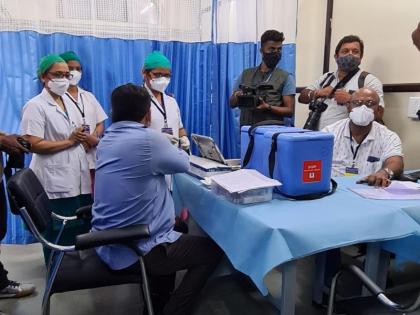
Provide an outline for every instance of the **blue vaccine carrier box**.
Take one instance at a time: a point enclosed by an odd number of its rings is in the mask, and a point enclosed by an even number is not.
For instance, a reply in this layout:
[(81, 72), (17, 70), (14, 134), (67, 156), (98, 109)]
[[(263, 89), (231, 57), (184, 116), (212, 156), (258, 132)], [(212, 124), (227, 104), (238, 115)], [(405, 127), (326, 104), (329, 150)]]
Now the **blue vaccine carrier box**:
[[(332, 134), (307, 130), (299, 128), (276, 126), (261, 126), (254, 129), (254, 145), (252, 153), (248, 163), (244, 168), (252, 168), (257, 170), (267, 176), (279, 180), (283, 185), (276, 188), (276, 191), (287, 196), (294, 197), (328, 192), (330, 189), (330, 184), (334, 138)], [(241, 160), (243, 161), (249, 142), (248, 125), (241, 128)]]
[(241, 164), (242, 168), (253, 169), (257, 170), (264, 175), (268, 177), (269, 176), (268, 167), (268, 153), (266, 145), (264, 141), (264, 136), (266, 132), (271, 132), (273, 133), (278, 132), (287, 133), (303, 131), (305, 129), (294, 127), (288, 127), (276, 125), (263, 125), (255, 128), (251, 133), (254, 138), (254, 142), (250, 157), (245, 166), (244, 164), (245, 156), (248, 149), (249, 144), (250, 140), (249, 130), (252, 126), (243, 126), (241, 129)]

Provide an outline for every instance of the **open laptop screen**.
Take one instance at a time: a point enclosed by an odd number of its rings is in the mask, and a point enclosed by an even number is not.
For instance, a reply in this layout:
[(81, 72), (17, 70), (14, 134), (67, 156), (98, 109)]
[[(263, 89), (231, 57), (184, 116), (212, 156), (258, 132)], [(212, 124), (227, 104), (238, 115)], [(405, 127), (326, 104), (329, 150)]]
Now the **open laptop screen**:
[(201, 135), (195, 134), (191, 134), (191, 136), (194, 142), (197, 146), (199, 150), (202, 157), (221, 163), (227, 165), (227, 164), (217, 145), (214, 141), (213, 138)]

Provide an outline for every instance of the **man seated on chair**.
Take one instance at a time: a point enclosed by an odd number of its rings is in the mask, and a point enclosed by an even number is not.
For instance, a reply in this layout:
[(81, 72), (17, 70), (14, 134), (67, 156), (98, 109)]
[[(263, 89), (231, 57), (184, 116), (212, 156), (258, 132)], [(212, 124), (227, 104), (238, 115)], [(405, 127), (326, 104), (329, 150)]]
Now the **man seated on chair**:
[[(155, 309), (155, 313), (169, 315), (188, 315), (198, 294), (217, 265), (221, 256), (221, 251), (215, 243), (207, 238), (182, 234), (173, 230), (175, 219), (174, 203), (165, 180), (165, 174), (173, 174), (187, 171), (189, 167), (189, 158), (185, 152), (172, 145), (166, 136), (148, 127), (151, 121), (150, 96), (147, 89), (128, 83), (113, 90), (111, 98), (112, 114), (112, 125), (108, 128), (97, 149), (97, 158), (94, 205), (92, 211), (92, 229), (96, 231), (139, 224), (148, 224), (150, 232), (150, 238), (138, 241), (138, 247), (143, 254), (148, 274), (151, 278), (152, 288), (152, 295), (158, 294), (154, 300), (154, 308), (161, 306), (162, 310)], [(112, 269), (121, 273), (140, 270), (138, 258), (134, 251), (122, 245), (99, 246), (96, 250), (101, 259)], [(165, 276), (184, 269), (188, 270), (178, 288), (171, 295), (164, 287), (154, 288), (159, 279)]]
[(374, 120), (379, 114), (379, 107), (380, 99), (376, 91), (370, 88), (361, 88), (352, 95), (351, 100), (347, 105), (347, 109), (349, 113), (349, 118), (344, 119), (326, 127), (322, 130), (334, 134), (333, 170), (333, 176), (344, 176), (354, 175), (365, 176), (358, 182), (378, 186), (385, 187), (390, 184), (390, 180), (402, 173), (403, 169), (403, 157), (400, 137), (385, 126), (378, 123)]

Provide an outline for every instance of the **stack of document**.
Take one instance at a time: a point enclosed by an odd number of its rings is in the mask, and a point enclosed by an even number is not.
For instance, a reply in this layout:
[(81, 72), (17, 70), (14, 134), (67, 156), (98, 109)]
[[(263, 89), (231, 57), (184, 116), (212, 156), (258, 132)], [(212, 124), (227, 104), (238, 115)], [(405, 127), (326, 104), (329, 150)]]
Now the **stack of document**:
[(281, 183), (276, 180), (274, 180), (263, 175), (257, 171), (252, 169), (243, 169), (241, 170), (235, 171), (225, 174), (211, 176), (211, 188), (214, 193), (223, 197), (232, 202), (240, 204), (245, 204), (269, 201), (272, 199), (272, 193), (273, 187), (281, 185)]
[(211, 176), (211, 180), (226, 190), (231, 193), (242, 192), (262, 188), (268, 188), (282, 185), (279, 181), (269, 178), (263, 175), (257, 171), (252, 169), (243, 169), (225, 174)]
[(420, 184), (412, 182), (404, 181), (392, 181), (389, 187), (383, 188), (378, 188), (371, 186), (364, 186), (349, 188), (352, 191), (365, 198), (371, 199), (394, 200), (420, 199)]

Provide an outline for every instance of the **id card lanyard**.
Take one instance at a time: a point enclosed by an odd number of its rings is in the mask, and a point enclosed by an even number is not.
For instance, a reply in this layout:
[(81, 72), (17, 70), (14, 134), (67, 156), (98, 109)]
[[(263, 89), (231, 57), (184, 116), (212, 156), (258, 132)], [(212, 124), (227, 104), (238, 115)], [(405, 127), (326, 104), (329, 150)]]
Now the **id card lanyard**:
[(162, 93), (162, 102), (161, 107), (157, 104), (153, 98), (151, 100), (154, 105), (162, 115), (164, 119), (164, 127), (162, 128), (168, 128), (167, 116), (166, 109), (164, 101), (164, 96)]
[(82, 117), (83, 122), (84, 126), (86, 124), (85, 119), (85, 107), (82, 99), (82, 95), (80, 93), (80, 102), (82, 106), (82, 108), (79, 107), (78, 102), (77, 102), (72, 98), (70, 94), (66, 92), (67, 97), (72, 101), (78, 110)]
[[(268, 75), (265, 79), (261, 80), (258, 84), (263, 84), (268, 83), (271, 78), (275, 69), (275, 68), (264, 74), (264, 76), (268, 74)], [(258, 71), (260, 71), (261, 64), (254, 72), (251, 79), (251, 84), (254, 85), (255, 85), (255, 78), (257, 74)]]
[(353, 155), (352, 169), (353, 168), (355, 167), (355, 161), (360, 147), (363, 143), (363, 142), (366, 138), (368, 134), (365, 135), (362, 140), (357, 146), (356, 149), (354, 149), (352, 144), (353, 142), (352, 133), (350, 129), (350, 145), (351, 151)]

